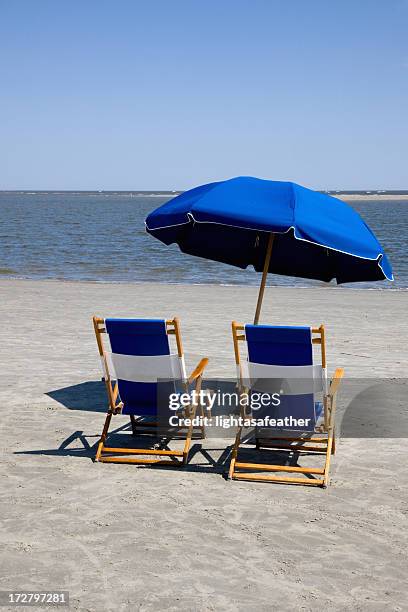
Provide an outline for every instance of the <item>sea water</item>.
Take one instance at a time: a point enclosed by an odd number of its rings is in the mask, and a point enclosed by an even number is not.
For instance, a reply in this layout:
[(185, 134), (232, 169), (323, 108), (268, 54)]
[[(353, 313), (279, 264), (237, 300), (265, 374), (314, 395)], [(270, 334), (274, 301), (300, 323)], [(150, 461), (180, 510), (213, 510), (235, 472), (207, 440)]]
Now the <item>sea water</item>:
[[(183, 254), (176, 245), (166, 246), (145, 232), (144, 220), (149, 212), (169, 199), (169, 196), (123, 194), (119, 193), (69, 193), (65, 192), (33, 193), (0, 192), (0, 277), (117, 282), (144, 282), (257, 285), (261, 276), (251, 268), (244, 270)], [(395, 278), (395, 282), (355, 283), (343, 286), (357, 288), (400, 289), (408, 288), (408, 200), (385, 199), (354, 200), (349, 204), (358, 211), (375, 233), (391, 261)], [(267, 284), (293, 286), (326, 286), (321, 282), (271, 275)]]

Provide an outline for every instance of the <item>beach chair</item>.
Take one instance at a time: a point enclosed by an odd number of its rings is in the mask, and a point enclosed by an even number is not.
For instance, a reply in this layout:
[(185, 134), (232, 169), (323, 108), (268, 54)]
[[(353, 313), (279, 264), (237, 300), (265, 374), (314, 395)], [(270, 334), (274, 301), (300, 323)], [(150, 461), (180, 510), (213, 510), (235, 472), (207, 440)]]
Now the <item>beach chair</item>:
[[(179, 467), (186, 465), (188, 458), (193, 431), (193, 425), (186, 427), (184, 450), (177, 450), (150, 448), (121, 448), (104, 446), (113, 414), (130, 415), (134, 435), (141, 428), (144, 433), (153, 430), (157, 434), (161, 429), (159, 402), (160, 393), (162, 402), (168, 400), (170, 392), (177, 392), (177, 385), (181, 383), (182, 391), (186, 393), (194, 382), (196, 392), (200, 392), (203, 373), (208, 362), (207, 358), (202, 359), (188, 378), (185, 373), (184, 356), (178, 319), (165, 320), (157, 319), (104, 319), (94, 316), (93, 321), (109, 403), (107, 415), (95, 457), (95, 461), (146, 464), (158, 464), (166, 466)], [(197, 401), (183, 409), (181, 416), (193, 419), (197, 408)], [(170, 335), (175, 338), (176, 352), (171, 352), (169, 339)], [(104, 334), (108, 336), (111, 350), (106, 349), (103, 339)], [(143, 431), (144, 426), (150, 428)]]
[[(274, 427), (255, 428), (255, 442), (257, 450), (265, 449), (274, 456), (284, 452), (285, 464), (265, 463), (251, 463), (240, 461), (238, 455), (242, 439), (242, 426), (238, 430), (231, 454), (229, 478), (234, 479), (265, 481), (319, 486), (324, 487), (328, 486), (331, 455), (335, 453), (335, 416), (337, 391), (345, 370), (336, 368), (332, 381), (328, 384), (326, 370), (325, 330), (323, 325), (317, 328), (301, 327), (285, 327), (261, 325), (242, 325), (232, 322), (232, 331), (239, 389), (241, 393), (253, 394), (254, 390), (272, 393), (278, 392), (280, 404), (266, 409), (276, 419)], [(303, 467), (297, 464), (297, 459), (307, 453), (324, 455), (324, 467)], [(290, 415), (296, 417), (295, 426), (286, 427), (282, 420)], [(242, 361), (239, 349), (245, 342), (248, 356)], [(320, 353), (315, 365), (314, 352)], [(242, 409), (241, 414), (244, 418), (248, 414)], [(290, 458), (292, 465), (286, 464)], [(313, 351), (314, 344), (317, 350)]]

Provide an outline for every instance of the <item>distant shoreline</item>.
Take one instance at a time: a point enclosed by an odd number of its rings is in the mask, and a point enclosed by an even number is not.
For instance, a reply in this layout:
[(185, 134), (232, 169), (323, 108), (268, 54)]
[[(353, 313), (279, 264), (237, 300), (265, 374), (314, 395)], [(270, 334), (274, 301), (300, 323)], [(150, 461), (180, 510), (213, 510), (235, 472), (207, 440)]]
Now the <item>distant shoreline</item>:
[(385, 194), (383, 193), (379, 194), (375, 193), (371, 194), (361, 194), (357, 193), (349, 194), (335, 194), (331, 193), (327, 194), (343, 201), (376, 201), (380, 200), (389, 201), (399, 201), (408, 200), (408, 194)]
[[(180, 195), (183, 191), (102, 191), (51, 190), (0, 190), (0, 195), (33, 195), (37, 196), (42, 195), (81, 196), (85, 195), (99, 197), (103, 196), (106, 197), (112, 196), (123, 197), (154, 197), (171, 198)], [(345, 201), (376, 201), (380, 200), (389, 201), (400, 201), (408, 200), (408, 190), (397, 191), (393, 190), (390, 191), (381, 190), (377, 191), (358, 191), (354, 192), (342, 191), (320, 191), (320, 193), (325, 193), (335, 198)]]

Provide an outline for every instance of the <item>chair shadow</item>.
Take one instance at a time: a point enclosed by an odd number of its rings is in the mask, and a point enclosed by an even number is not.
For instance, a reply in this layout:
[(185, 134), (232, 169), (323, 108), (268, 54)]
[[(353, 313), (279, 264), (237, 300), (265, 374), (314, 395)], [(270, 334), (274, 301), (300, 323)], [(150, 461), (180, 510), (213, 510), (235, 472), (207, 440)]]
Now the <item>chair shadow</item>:
[[(89, 444), (88, 439), (90, 436), (85, 436), (83, 431), (74, 431), (57, 449), (47, 449), (35, 450), (17, 451), (13, 454), (20, 455), (35, 455), (58, 456), (71, 456), (92, 459), (95, 455), (96, 452), (97, 440), (93, 445)], [(78, 440), (83, 446), (78, 448), (69, 446)], [(97, 438), (97, 436), (92, 436), (93, 437)]]
[[(62, 457), (67, 456), (79, 458), (87, 458), (94, 461), (100, 435), (85, 435), (82, 429), (74, 432), (64, 440), (57, 449), (48, 449), (17, 451), (13, 454), (20, 455), (58, 456)], [(225, 474), (231, 448), (219, 449), (202, 449), (202, 444), (194, 443), (190, 449), (188, 463), (182, 471)], [(132, 442), (137, 441), (138, 448), (150, 449), (153, 445), (160, 450), (169, 450), (170, 437), (157, 437), (144, 434), (136, 436), (123, 434), (128, 432), (132, 433), (131, 423), (127, 423), (111, 431), (105, 444), (125, 448), (132, 448)], [(179, 469), (179, 467), (152, 465), (145, 465), (145, 469)], [(223, 451), (217, 460), (211, 456), (210, 451)], [(205, 461), (192, 463), (192, 459), (200, 454)], [(90, 438), (96, 439), (93, 443), (88, 442)]]
[[(77, 410), (107, 414), (107, 406), (106, 387), (102, 380), (95, 381), (87, 381), (47, 392), (46, 395), (70, 410)], [(69, 456), (94, 460), (100, 435), (89, 435), (78, 429), (65, 439), (57, 449), (48, 449), (17, 451), (13, 454), (24, 455)], [(189, 456), (189, 462), (182, 471), (224, 473), (230, 452), (230, 447), (223, 449), (203, 449), (201, 444), (194, 443), (193, 435), (193, 444), (190, 449)], [(132, 427), (130, 421), (114, 430), (110, 431), (107, 442), (113, 446), (131, 447), (131, 441), (136, 442), (139, 448), (151, 448), (152, 444), (163, 450), (168, 450), (171, 438), (167, 437), (158, 438), (153, 435), (144, 434), (123, 436), (122, 433), (132, 433)], [(144, 469), (180, 469), (169, 466), (164, 467), (159, 465), (148, 466)], [(214, 459), (208, 451), (222, 451), (218, 459)], [(203, 460), (192, 464), (191, 460), (201, 453)], [(178, 439), (175, 435), (174, 440)]]
[(80, 410), (84, 411), (106, 413), (107, 409), (107, 401), (106, 388), (104, 382), (100, 380), (98, 381), (89, 381), (50, 391), (45, 394), (70, 410)]
[[(15, 451), (14, 454), (19, 455), (36, 455), (59, 456), (70, 456), (74, 457), (94, 459), (100, 435), (85, 435), (82, 430), (77, 430), (65, 439), (58, 448), (54, 449), (27, 450), (25, 451)], [(130, 424), (125, 424), (113, 431), (112, 434), (117, 434), (121, 431), (130, 430), (131, 428)], [(96, 442), (90, 444), (88, 440), (90, 438), (94, 438)], [(78, 447), (72, 446), (72, 444), (79, 442), (82, 446)]]

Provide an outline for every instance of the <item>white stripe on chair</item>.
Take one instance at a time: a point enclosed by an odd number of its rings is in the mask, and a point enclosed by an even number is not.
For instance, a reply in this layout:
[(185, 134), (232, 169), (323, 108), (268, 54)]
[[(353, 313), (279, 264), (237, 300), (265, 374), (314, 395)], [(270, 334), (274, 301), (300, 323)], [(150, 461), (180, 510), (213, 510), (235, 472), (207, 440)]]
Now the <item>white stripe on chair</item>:
[(177, 354), (152, 356), (145, 356), (125, 355), (112, 353), (112, 362), (115, 374), (117, 379), (126, 380), (132, 382), (141, 382), (156, 383), (160, 380), (183, 380), (184, 374), (181, 360)]
[(101, 364), (103, 377), (107, 380), (108, 378), (115, 379), (115, 372), (114, 367), (112, 361), (111, 353), (109, 352), (105, 352), (104, 355), (100, 355)]
[[(315, 391), (315, 369), (313, 365), (299, 366), (284, 366), (254, 363), (255, 362), (248, 362), (248, 368), (249, 378), (251, 382), (251, 388), (255, 388), (257, 392), (272, 393), (278, 393), (288, 395), (294, 395), (313, 394)], [(317, 382), (321, 388), (321, 374)]]
[(180, 369), (181, 373), (181, 380), (184, 382), (188, 381), (187, 380), (186, 366), (185, 365), (184, 355), (180, 355), (182, 356), (179, 356)]
[(327, 380), (327, 369), (322, 367), (321, 365), (313, 365), (314, 383), (314, 393), (322, 392), (326, 395), (328, 391)]

